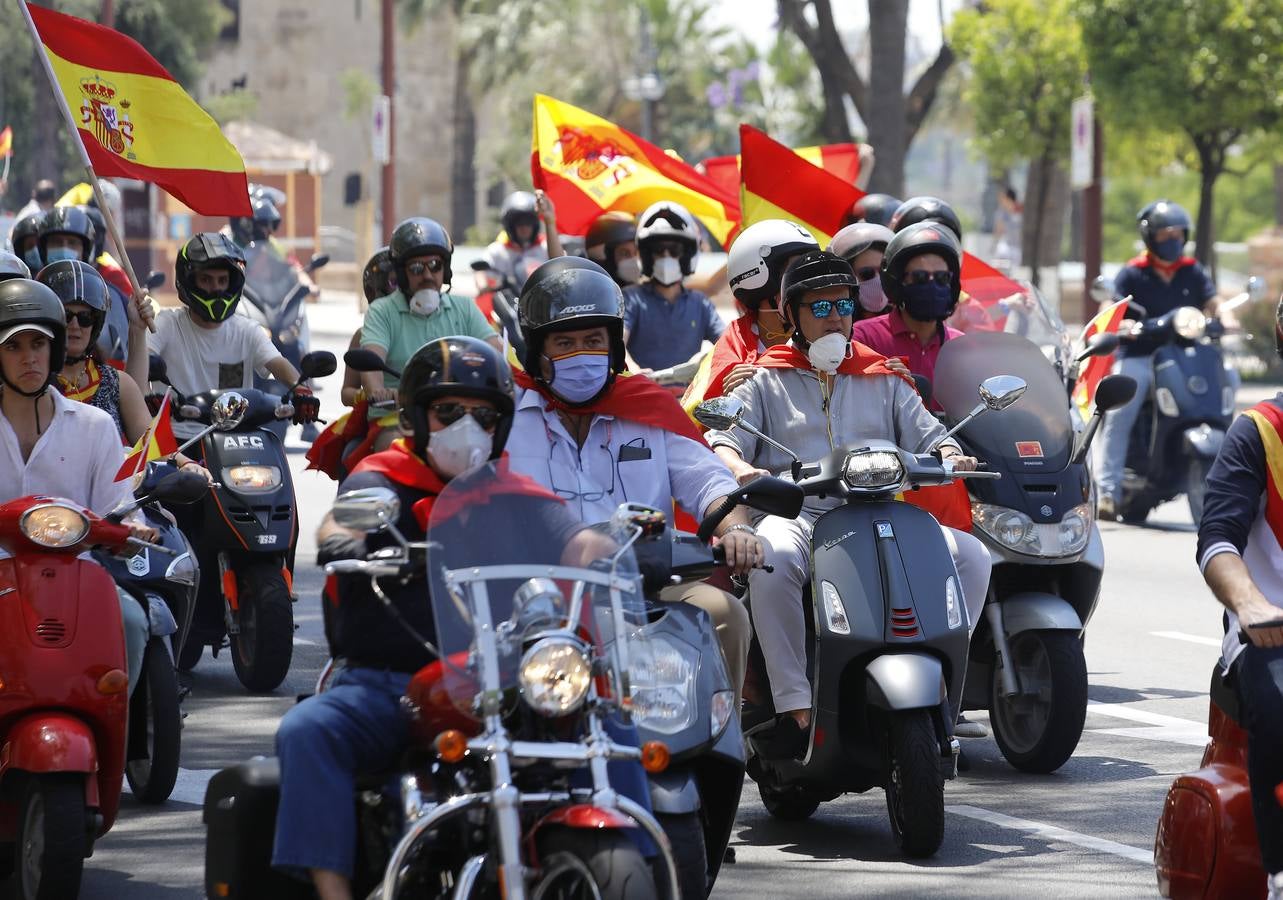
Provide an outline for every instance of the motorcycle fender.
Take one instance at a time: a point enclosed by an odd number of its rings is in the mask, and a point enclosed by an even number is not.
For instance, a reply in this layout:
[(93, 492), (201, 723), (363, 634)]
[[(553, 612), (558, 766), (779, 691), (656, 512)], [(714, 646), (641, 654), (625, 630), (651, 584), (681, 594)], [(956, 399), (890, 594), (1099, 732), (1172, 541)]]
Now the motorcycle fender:
[(667, 814), (683, 814), (698, 811), (701, 807), (700, 794), (694, 772), (689, 767), (682, 766), (668, 769), (659, 773), (652, 773), (648, 775), (653, 812)]
[(148, 602), (148, 615), (150, 626), (150, 632), (151, 636), (165, 637), (178, 632), (178, 625), (168, 605), (156, 594), (148, 593), (146, 597)]
[(10, 728), (5, 742), (0, 751), (0, 773), (18, 770), (37, 773), (69, 772), (96, 773), (98, 768), (98, 757), (95, 738), (89, 725), (78, 718), (66, 714), (47, 713), (26, 717)]
[(546, 826), (561, 826), (579, 829), (617, 829), (638, 827), (633, 819), (618, 810), (586, 804), (575, 804), (556, 809), (538, 821), (531, 832), (531, 838), (540, 829)]
[(896, 653), (879, 656), (868, 665), (866, 672), (868, 677), (867, 695), (869, 704), (887, 710), (902, 710), (924, 708), (937, 708), (945, 698), (943, 667), (936, 657), (923, 653)]
[(1225, 431), (1215, 426), (1202, 425), (1195, 427), (1187, 428), (1183, 434), (1183, 445), (1186, 452), (1191, 455), (1210, 460), (1215, 459), (1223, 444), (1225, 437)]
[(1012, 595), (1002, 600), (1002, 614), (1004, 629), (1009, 636), (1027, 631), (1044, 630), (1063, 630), (1081, 632), (1084, 626), (1077, 613), (1070, 604), (1060, 597), (1049, 593), (1027, 592)]

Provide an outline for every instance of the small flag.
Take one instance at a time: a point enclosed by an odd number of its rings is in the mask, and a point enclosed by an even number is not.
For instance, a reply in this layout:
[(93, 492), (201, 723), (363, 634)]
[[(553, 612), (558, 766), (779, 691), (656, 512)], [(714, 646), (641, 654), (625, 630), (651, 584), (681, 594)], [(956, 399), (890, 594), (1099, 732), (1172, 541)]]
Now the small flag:
[(11, 126), (7, 126), (2, 130), (0, 130), (0, 156), (8, 156), (12, 153), (13, 135)]
[[(1111, 372), (1114, 361), (1114, 354), (1103, 356), (1094, 356), (1088, 358), (1080, 372), (1072, 392), (1072, 399), (1084, 421), (1090, 419), (1095, 394), (1098, 384)], [(1081, 340), (1085, 345), (1097, 335), (1117, 332), (1126, 315), (1129, 299), (1125, 299), (1116, 302), (1100, 311), (1088, 324), (1083, 332)]]
[(119, 481), (125, 480), (142, 470), (148, 462), (175, 453), (178, 449), (178, 444), (172, 429), (169, 406), (171, 394), (167, 391), (155, 417), (144, 434), (134, 446), (119, 469), (114, 480)]
[(857, 200), (865, 195), (859, 188), (805, 159), (789, 148), (749, 125), (740, 124), (741, 156), (740, 170), (742, 227), (767, 219), (783, 219), (795, 221), (809, 229), (821, 245), (827, 245), (834, 234), (842, 228), (845, 217)]

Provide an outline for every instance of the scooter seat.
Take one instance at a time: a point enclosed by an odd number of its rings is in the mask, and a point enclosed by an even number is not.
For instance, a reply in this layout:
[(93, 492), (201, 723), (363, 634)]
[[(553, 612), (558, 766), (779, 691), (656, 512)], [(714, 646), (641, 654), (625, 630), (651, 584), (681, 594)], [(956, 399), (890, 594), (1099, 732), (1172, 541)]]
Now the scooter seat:
[(1213, 668), (1209, 690), (1211, 701), (1219, 708), (1237, 725), (1242, 727), (1240, 706), (1238, 694), (1233, 682), (1233, 672), (1227, 679), (1223, 672), (1222, 667), (1218, 661)]

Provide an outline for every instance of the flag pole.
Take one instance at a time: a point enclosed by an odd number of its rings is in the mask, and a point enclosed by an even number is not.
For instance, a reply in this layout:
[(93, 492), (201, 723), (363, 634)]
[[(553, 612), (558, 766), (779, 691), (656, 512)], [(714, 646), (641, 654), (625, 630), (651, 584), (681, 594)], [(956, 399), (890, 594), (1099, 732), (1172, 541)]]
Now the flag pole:
[[(51, 90), (66, 123), (72, 135), (98, 206), (114, 243), (121, 253), (121, 263), (135, 294), (141, 294), (140, 284), (126, 250), (122, 235), (101, 190), (97, 177), (70, 107), (54, 73), (42, 40), (31, 16), (26, 0), (18, 0), (26, 23), (34, 42)], [(153, 334), (156, 330), (153, 322), (149, 327)]]

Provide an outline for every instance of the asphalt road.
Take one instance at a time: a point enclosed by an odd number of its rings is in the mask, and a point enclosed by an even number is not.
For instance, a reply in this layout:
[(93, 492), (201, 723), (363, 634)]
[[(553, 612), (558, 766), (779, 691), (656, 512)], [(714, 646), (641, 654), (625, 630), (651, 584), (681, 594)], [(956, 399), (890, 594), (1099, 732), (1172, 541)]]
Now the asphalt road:
[[(1151, 857), (1155, 829), (1166, 789), (1175, 775), (1197, 767), (1205, 740), (1209, 674), (1218, 655), (1220, 616), (1193, 563), (1194, 533), (1182, 501), (1160, 509), (1145, 529), (1111, 524), (1102, 528), (1108, 559), (1102, 597), (1086, 638), (1091, 704), (1086, 730), (1074, 758), (1053, 776), (1029, 776), (1007, 766), (992, 738), (963, 741), (973, 769), (946, 786), (946, 836), (941, 850), (929, 861), (900, 859), (890, 833), (883, 792), (839, 798), (802, 823), (777, 823), (764, 811), (752, 782), (746, 784), (734, 839), (737, 862), (724, 868), (715, 898), (921, 897), (1025, 898), (1041, 894), (1060, 897), (1156, 897)], [(270, 751), (276, 723), (300, 692), (310, 691), (324, 657), (319, 608), (320, 570), (307, 562), (315, 558), (314, 530), (334, 494), (334, 484), (318, 473), (302, 473), (301, 450), (291, 455), (300, 502), (302, 533), (296, 577), (298, 630), (291, 674), (271, 696), (248, 696), (238, 684), (226, 652), (217, 661), (206, 655), (193, 674), (183, 737), (183, 774), (172, 799), (160, 807), (142, 808), (125, 792), (119, 821), (87, 861), (82, 896), (89, 898), (188, 898), (202, 895), (204, 832), (199, 809), (208, 777), (219, 768)], [(357, 319), (349, 294), (320, 304), (313, 315), (313, 340), (318, 347), (341, 351)], [(321, 394), (326, 415), (337, 409), (338, 375), (326, 380)]]

